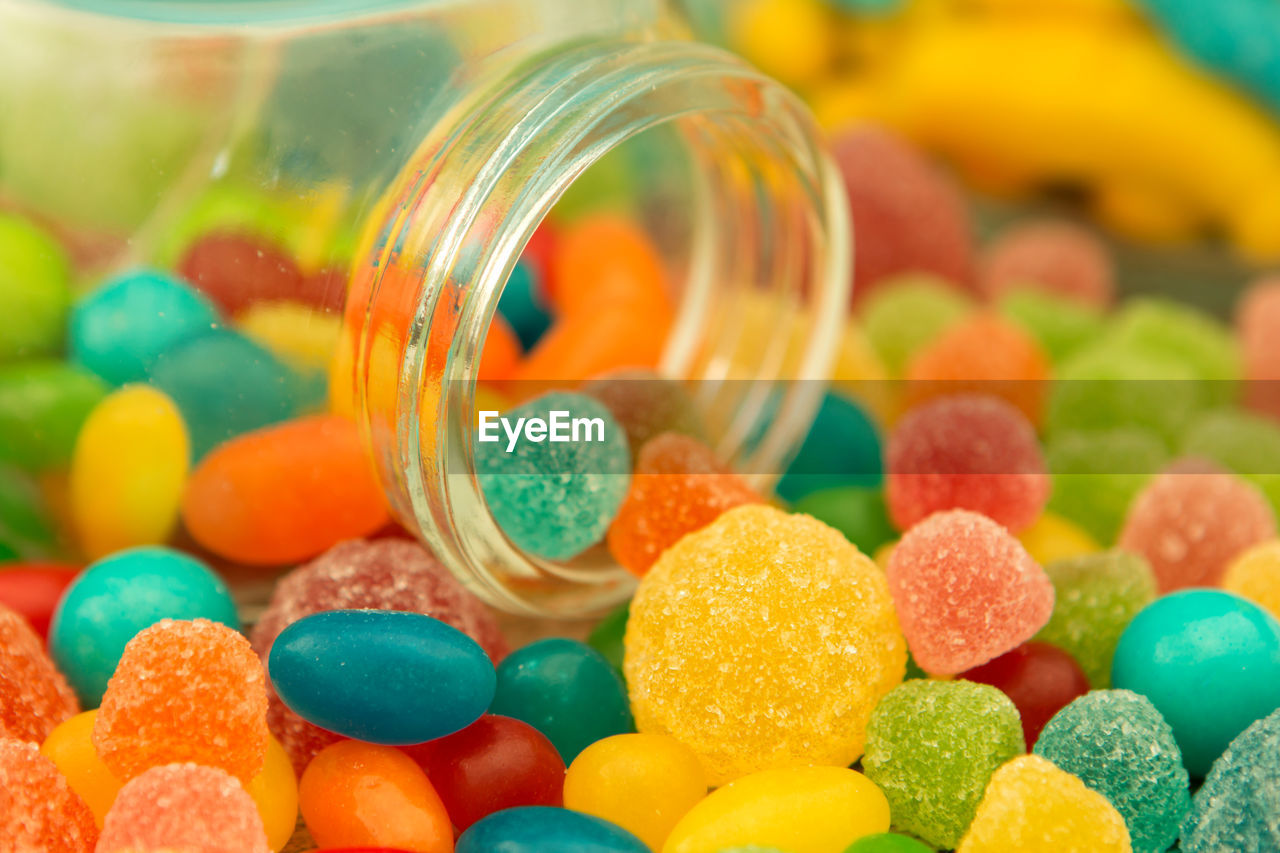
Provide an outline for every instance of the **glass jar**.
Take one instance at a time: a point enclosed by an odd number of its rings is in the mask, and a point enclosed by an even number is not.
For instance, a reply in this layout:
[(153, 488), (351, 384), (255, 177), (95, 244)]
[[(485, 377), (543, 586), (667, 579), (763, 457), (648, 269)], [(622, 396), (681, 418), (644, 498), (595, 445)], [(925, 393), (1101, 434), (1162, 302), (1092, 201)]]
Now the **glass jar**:
[[(252, 233), (288, 250), (307, 278), (314, 325), (341, 323), (328, 372), (328, 407), (358, 419), (395, 515), (483, 599), (513, 612), (567, 616), (592, 613), (627, 596), (631, 579), (599, 548), (567, 564), (538, 559), (512, 545), (488, 511), (473, 468), (477, 368), (500, 296), (530, 237), (574, 183), (622, 157), (647, 166), (612, 184), (617, 200), (660, 251), (676, 313), (655, 366), (661, 376), (684, 384), (714, 427), (712, 447), (759, 483), (780, 470), (809, 425), (835, 352), (849, 296), (851, 240), (843, 188), (805, 109), (790, 92), (726, 53), (687, 39), (681, 24), (658, 0), (251, 0), (244, 2), (154, 2), (150, 0), (8, 0), (0, 5), (0, 203), (46, 225), (71, 246), (85, 287), (129, 267), (181, 268), (193, 245), (214, 232)], [(768, 324), (745, 322), (763, 304)]]

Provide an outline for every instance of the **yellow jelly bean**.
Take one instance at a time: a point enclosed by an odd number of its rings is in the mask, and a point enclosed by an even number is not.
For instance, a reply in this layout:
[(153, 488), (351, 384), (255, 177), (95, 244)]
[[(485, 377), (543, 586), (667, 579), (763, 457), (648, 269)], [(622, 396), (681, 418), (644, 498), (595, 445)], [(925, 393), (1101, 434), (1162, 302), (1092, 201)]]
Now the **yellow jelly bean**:
[(575, 758), (567, 771), (564, 788), (564, 804), (566, 808), (590, 814), (612, 822), (630, 831), (655, 851), (659, 851), (674, 826), (692, 807), (706, 796), (707, 784), (703, 769), (693, 752), (673, 738), (656, 734), (623, 734), (601, 740), (588, 747)]
[(1222, 580), (1223, 588), (1249, 599), (1280, 619), (1280, 540), (1272, 540), (1256, 546), (1239, 555), (1229, 566)]
[(238, 324), (242, 332), (290, 364), (305, 371), (326, 371), (338, 346), (342, 330), (342, 321), (337, 315), (324, 313), (309, 305), (293, 302), (280, 301), (254, 303), (238, 317)]
[(165, 394), (145, 386), (126, 386), (109, 395), (91, 412), (77, 439), (70, 469), (70, 505), (75, 528), (86, 557), (93, 559), (132, 546), (164, 543), (174, 528), (189, 464), (189, 447), (186, 429), (178, 409)]
[(816, 81), (826, 70), (834, 56), (835, 48), (833, 23), (828, 10), (818, 0), (750, 0), (733, 6), (733, 16), (729, 23), (730, 39), (736, 49), (765, 72), (792, 86), (799, 86)]
[(849, 768), (822, 766), (772, 769), (745, 776), (712, 793), (687, 813), (669, 836), (662, 853), (713, 853), (737, 846), (772, 846), (794, 853), (840, 853), (859, 837), (887, 831), (890, 823), (889, 805), (884, 795), (870, 779)]
[(246, 789), (258, 808), (272, 850), (278, 852), (286, 846), (295, 831), (298, 813), (298, 789), (296, 775), (288, 755), (275, 737), (269, 735), (264, 767), (250, 782)]
[(1100, 546), (1088, 533), (1075, 523), (1053, 512), (1044, 512), (1033, 524), (1022, 531), (1018, 538), (1033, 558), (1042, 565), (1068, 558), (1100, 551)]
[(51, 731), (39, 750), (54, 763), (66, 779), (71, 788), (89, 807), (99, 828), (122, 785), (100, 759), (92, 743), (91, 736), (97, 712), (96, 708), (81, 713), (63, 722)]

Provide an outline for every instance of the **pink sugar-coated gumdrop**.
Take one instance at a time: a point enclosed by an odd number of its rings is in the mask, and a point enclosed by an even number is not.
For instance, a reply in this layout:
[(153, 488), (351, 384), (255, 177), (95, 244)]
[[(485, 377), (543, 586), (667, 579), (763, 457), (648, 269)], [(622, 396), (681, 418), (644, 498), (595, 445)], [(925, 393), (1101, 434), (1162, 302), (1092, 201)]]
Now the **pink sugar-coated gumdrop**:
[(1114, 273), (1111, 258), (1104, 244), (1088, 230), (1068, 222), (1044, 221), (1013, 226), (1002, 233), (986, 249), (981, 260), (979, 272), (979, 288), (989, 299), (996, 300), (1012, 290), (1027, 287), (1075, 300), (1088, 306), (1107, 307), (1114, 297)]
[(98, 835), (91, 810), (73, 791), (52, 761), (40, 753), (36, 744), (10, 738), (0, 738), (0, 853), (91, 853)]
[[(477, 641), (496, 663), (509, 651), (493, 613), (461, 584), (419, 543), (398, 538), (371, 540), (353, 540), (337, 545), (324, 554), (284, 576), (277, 585), (270, 602), (250, 636), (254, 647), (264, 662), (275, 639), (284, 628), (307, 615), (335, 609), (380, 609), (424, 613), (452, 625)], [(271, 730), (289, 754), (299, 775), (315, 753), (342, 738), (303, 720), (283, 704), (273, 690), (269, 692), (268, 722)]]
[(968, 207), (955, 183), (907, 143), (884, 129), (862, 124), (832, 140), (833, 153), (841, 171), (849, 199), (858, 245), (855, 261), (854, 301), (862, 301), (877, 283), (902, 273), (932, 273), (957, 286), (968, 286), (973, 276), (973, 251)]
[(1117, 544), (1119, 548), (1142, 555), (1151, 565), (1161, 594), (1185, 587), (1217, 585), (1232, 560), (1246, 549), (1276, 536), (1275, 518), (1269, 504), (1256, 487), (1204, 460), (1181, 460), (1151, 481), (1132, 502)]
[(1246, 381), (1245, 400), (1249, 408), (1280, 421), (1280, 346), (1275, 345), (1280, 338), (1280, 276), (1262, 279), (1250, 286), (1236, 309), (1236, 322), (1244, 363), (1244, 373)]
[(939, 510), (966, 509), (984, 514), (1016, 532), (1028, 526), (1040, 515), (1048, 499), (1051, 485), (1034, 427), (1018, 409), (999, 398), (976, 395), (961, 395), (942, 398), (911, 410), (897, 425), (888, 441), (886, 498), (891, 517), (898, 529), (907, 529)]
[(40, 744), (59, 723), (78, 713), (79, 707), (75, 695), (48, 655), (43, 642), (24, 619), (12, 610), (0, 604), (0, 737), (11, 737)]
[(149, 853), (172, 850), (184, 853), (270, 853), (266, 833), (255, 802), (235, 778), (220, 769), (187, 763), (152, 768), (124, 785), (107, 814), (95, 853)]
[(950, 510), (932, 515), (906, 532), (892, 553), (885, 573), (909, 649), (919, 666), (929, 673), (956, 674), (992, 659), (1031, 638), (1047, 622), (1053, 610), (1054, 590), (1049, 578), (1008, 530), (985, 516), (965, 510)]

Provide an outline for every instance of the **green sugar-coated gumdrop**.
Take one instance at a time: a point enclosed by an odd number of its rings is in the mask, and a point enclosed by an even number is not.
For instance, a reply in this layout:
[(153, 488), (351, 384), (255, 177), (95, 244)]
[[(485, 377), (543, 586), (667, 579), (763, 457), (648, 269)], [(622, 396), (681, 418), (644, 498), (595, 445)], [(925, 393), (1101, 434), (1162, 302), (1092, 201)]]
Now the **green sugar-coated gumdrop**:
[(70, 263), (64, 250), (53, 238), (25, 219), (14, 215), (0, 214), (0, 362), (51, 355), (61, 349), (66, 327), (65, 321), (70, 302)]
[(0, 461), (33, 472), (65, 467), (69, 463), (79, 430), (92, 409), (106, 394), (106, 387), (97, 377), (71, 364), (57, 361), (31, 361), (0, 367)]
[(1204, 783), (1197, 792), (1182, 828), (1181, 850), (1185, 853), (1270, 853), (1280, 849), (1280, 734), (1280, 710), (1253, 724), (1233, 740), (1226, 750), (1214, 763)]
[(1059, 364), (1086, 344), (1096, 340), (1103, 334), (1106, 324), (1102, 313), (1078, 301), (1035, 289), (1024, 288), (1010, 292), (999, 301), (998, 311), (1028, 332), (1041, 346), (1054, 364)]
[(795, 512), (810, 515), (838, 530), (864, 554), (873, 555), (882, 545), (895, 539), (898, 535), (889, 518), (882, 489), (854, 486), (848, 486), (814, 492), (799, 499), (792, 508)]
[(1036, 635), (1036, 639), (1065, 649), (1077, 660), (1094, 689), (1109, 687), (1112, 660), (1119, 638), (1129, 623), (1156, 595), (1156, 584), (1153, 572), (1144, 557), (1124, 551), (1112, 550), (1064, 559), (1046, 565), (1045, 570), (1055, 588), (1055, 606), (1049, 621)]
[(1100, 544), (1109, 545), (1115, 541), (1134, 496), (1171, 458), (1165, 443), (1156, 433), (1138, 428), (1127, 427), (1092, 431), (1069, 431), (1053, 435), (1046, 446), (1046, 461), (1053, 481), (1048, 508), (1084, 527)]
[(1189, 426), (1181, 445), (1181, 455), (1210, 459), (1250, 481), (1262, 491), (1273, 508), (1280, 512), (1280, 425), (1270, 419), (1236, 410), (1217, 410), (1202, 415)]
[(971, 297), (943, 281), (928, 275), (908, 275), (878, 285), (861, 308), (860, 317), (867, 336), (892, 375), (899, 375), (913, 355), (951, 326), (973, 311), (975, 306)]
[(1170, 299), (1162, 298), (1141, 298), (1131, 300), (1117, 313), (1108, 332), (1108, 338), (1126, 348), (1130, 347), (1168, 358), (1190, 369), (1201, 384), (1204, 399), (1212, 405), (1226, 404), (1235, 398), (1238, 390), (1236, 385), (1242, 374), (1241, 356), (1233, 336), (1227, 327), (1209, 315)]
[(1025, 751), (1020, 715), (1010, 699), (994, 687), (966, 681), (910, 680), (888, 693), (874, 710), (867, 732), (867, 749), (862, 761), (865, 773), (880, 786), (890, 803), (894, 827), (942, 848), (954, 848), (973, 819), (989, 779), (1000, 765)]
[(1034, 753), (1049, 760), (1107, 798), (1126, 821), (1135, 853), (1162, 853), (1176, 840), (1182, 820), (1190, 805), (1189, 778), (1171, 728), (1149, 700), (1128, 690), (1098, 690), (1082, 696), (1061, 709), (1046, 725), (1034, 747)]

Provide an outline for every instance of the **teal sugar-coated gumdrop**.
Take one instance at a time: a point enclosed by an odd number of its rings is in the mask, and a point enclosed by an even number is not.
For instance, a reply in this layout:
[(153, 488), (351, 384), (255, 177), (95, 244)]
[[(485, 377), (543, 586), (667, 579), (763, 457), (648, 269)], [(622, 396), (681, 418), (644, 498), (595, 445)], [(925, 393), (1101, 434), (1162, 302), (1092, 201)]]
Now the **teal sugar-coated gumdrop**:
[(878, 833), (878, 834), (866, 836), (852, 843), (843, 853), (934, 853), (932, 848), (913, 838), (895, 833)]
[(1238, 474), (1259, 488), (1275, 511), (1280, 512), (1280, 425), (1271, 419), (1237, 410), (1219, 410), (1204, 414), (1190, 425), (1183, 439), (1181, 455), (1209, 459)]
[(1239, 596), (1221, 590), (1188, 589), (1158, 599), (1140, 612), (1125, 630), (1116, 649), (1112, 674), (1112, 685), (1147, 696), (1172, 727), (1191, 776), (1202, 778), (1229, 743), (1249, 725), (1280, 707), (1280, 622), (1261, 608)]
[(66, 332), (66, 315), (71, 303), (70, 287), (71, 265), (66, 253), (57, 241), (26, 219), (15, 215), (0, 213), (0, 362), (51, 355), (60, 351)]
[(629, 616), (630, 600), (605, 616), (590, 633), (587, 640), (588, 644), (603, 656), (618, 673), (623, 674), (624, 638)]
[(862, 305), (860, 315), (862, 326), (873, 347), (880, 356), (891, 375), (900, 375), (913, 355), (975, 309), (973, 298), (938, 278), (921, 274), (913, 274), (879, 284)]
[(508, 655), (498, 666), (496, 692), (489, 712), (522, 720), (541, 731), (556, 747), (567, 765), (586, 747), (606, 737), (635, 731), (624, 684), (619, 675), (601, 654), (585, 644), (565, 638), (548, 638), (528, 645)]
[(1106, 321), (1101, 311), (1076, 301), (1038, 289), (1024, 288), (1011, 291), (1000, 300), (998, 307), (1000, 313), (1021, 327), (1039, 343), (1054, 364), (1060, 363), (1087, 344), (1098, 339), (1106, 327)]
[(804, 496), (792, 505), (793, 512), (810, 515), (838, 530), (864, 554), (873, 555), (882, 545), (897, 538), (898, 534), (889, 519), (882, 489), (851, 486), (818, 491)]
[(219, 324), (220, 316), (213, 304), (193, 288), (169, 274), (151, 270), (135, 270), (123, 274), (103, 284), (76, 303), (72, 311), (69, 326), (69, 345), (72, 360), (114, 386), (145, 380), (151, 367), (162, 354), (186, 339), (209, 332)]
[(1046, 447), (1046, 461), (1052, 480), (1048, 509), (1079, 524), (1103, 546), (1114, 543), (1123, 524), (1132, 500), (1147, 482), (1170, 461), (1171, 456), (1163, 439), (1152, 431), (1132, 427), (1124, 427), (1094, 431), (1070, 431), (1057, 433), (1050, 438)]
[(0, 366), (0, 461), (30, 472), (37, 472), (65, 467), (69, 464), (80, 429), (90, 412), (107, 393), (107, 387), (95, 376), (67, 362), (41, 360)]
[(540, 283), (531, 263), (523, 259), (517, 262), (500, 296), (498, 310), (517, 336), (522, 346), (526, 351), (533, 347), (551, 325), (552, 317), (542, 294)]
[(240, 624), (232, 597), (221, 579), (196, 558), (164, 547), (143, 547), (118, 552), (87, 567), (66, 590), (53, 615), (49, 633), (49, 651), (86, 708), (97, 707), (127, 643), (138, 632), (165, 618), (181, 620), (205, 618), (239, 630)]
[(1177, 839), (1180, 825), (1190, 806), (1189, 779), (1171, 728), (1147, 698), (1125, 690), (1097, 690), (1073, 700), (1050, 719), (1037, 740), (1033, 752), (1081, 779), (1086, 785), (1106, 797), (1127, 822), (1134, 853), (1163, 853)]
[(56, 534), (44, 506), (44, 500), (37, 485), (20, 470), (0, 464), (0, 553), (4, 553), (6, 559), (48, 557), (56, 550)]
[[(627, 494), (630, 478), (630, 453), (625, 433), (605, 406), (591, 397), (578, 393), (554, 392), (535, 398), (503, 414), (505, 425), (494, 422), (488, 434), (495, 439), (487, 442), (484, 430), (477, 430), (475, 448), (476, 476), (493, 518), (516, 546), (545, 559), (566, 560), (601, 542)], [(508, 430), (518, 435), (509, 439)]]
[(1190, 369), (1200, 382), (1203, 398), (1213, 406), (1228, 404), (1236, 398), (1242, 373), (1242, 358), (1234, 336), (1229, 328), (1210, 315), (1172, 299), (1145, 297), (1127, 301), (1115, 316), (1107, 333), (1108, 338), (1122, 347), (1141, 350), (1173, 360)]
[(1153, 572), (1144, 557), (1124, 551), (1112, 550), (1068, 558), (1047, 564), (1044, 569), (1054, 587), (1055, 595), (1054, 609), (1048, 622), (1037, 634), (1034, 639), (1054, 645), (1070, 653), (1080, 665), (1094, 690), (1110, 686), (1112, 661), (1121, 636), (1134, 617), (1156, 597), (1157, 587)]
[(457, 841), (454, 853), (649, 853), (649, 848), (631, 833), (612, 823), (590, 815), (561, 808), (540, 806), (527, 806), (507, 809), (491, 814), (468, 828)]
[(271, 682), (284, 704), (305, 720), (340, 735), (374, 743), (400, 745), (422, 743), (461, 730), (482, 716), (494, 697), (495, 671), (485, 651), (466, 634), (435, 618), (417, 613), (382, 610), (332, 610), (304, 617), (285, 628), (272, 645), (267, 665)]
[(775, 488), (776, 493), (786, 501), (793, 502), (813, 492), (841, 486), (876, 487), (883, 481), (882, 439), (873, 418), (855, 402), (836, 392), (827, 392), (804, 440)]
[(1025, 751), (1020, 715), (1010, 699), (994, 687), (966, 681), (939, 681), (918, 679), (904, 682), (881, 699), (869, 721), (863, 770), (888, 797), (894, 827), (942, 848), (954, 848), (973, 819), (991, 776), (1002, 764)]
[(1191, 809), (1183, 823), (1181, 849), (1185, 853), (1272, 853), (1280, 849), (1280, 712), (1275, 712), (1253, 724), (1236, 738), (1214, 764), (1203, 784), (1194, 797)]

